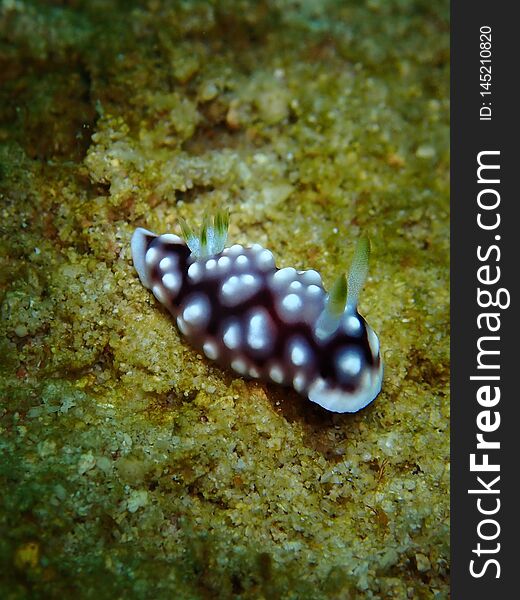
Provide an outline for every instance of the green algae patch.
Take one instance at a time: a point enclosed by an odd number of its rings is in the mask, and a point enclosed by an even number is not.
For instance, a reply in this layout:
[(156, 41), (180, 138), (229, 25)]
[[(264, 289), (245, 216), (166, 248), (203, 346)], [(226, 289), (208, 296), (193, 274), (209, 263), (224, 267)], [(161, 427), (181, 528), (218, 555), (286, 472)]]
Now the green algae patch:
[[(0, 597), (157, 598), (449, 598), (449, 285), (448, 4), (421, 1), (292, 3), (288, 2), (104, 2), (46, 3), (6, 1), (0, 6), (0, 487)], [(194, 224), (222, 207), (230, 209), (229, 243), (262, 244), (273, 251), (279, 267), (314, 268), (322, 272), (327, 288), (350, 265), (358, 237), (368, 235), (372, 248), (369, 275), (360, 299), (360, 311), (379, 334), (385, 368), (383, 390), (373, 404), (355, 415), (331, 415), (284, 388), (242, 379), (209, 363), (184, 341), (169, 316), (140, 284), (130, 257), (129, 240), (136, 226), (180, 234), (179, 216)]]

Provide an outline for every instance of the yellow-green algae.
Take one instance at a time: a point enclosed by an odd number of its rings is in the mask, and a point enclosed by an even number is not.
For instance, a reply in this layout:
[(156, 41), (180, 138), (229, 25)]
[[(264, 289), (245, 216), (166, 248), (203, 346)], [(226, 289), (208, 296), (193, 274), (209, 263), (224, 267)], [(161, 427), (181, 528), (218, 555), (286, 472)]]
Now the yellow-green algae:
[[(448, 190), (448, 3), (422, 0), (293, 2), (288, 0), (168, 2), (44, 1), (0, 1), (0, 289), (2, 305), (0, 340), (0, 597), (5, 598), (445, 598), (449, 597)], [(386, 369), (383, 391), (372, 405), (354, 416), (328, 414), (287, 390), (240, 379), (204, 360), (181, 339), (172, 321), (138, 281), (130, 260), (129, 239), (136, 225), (178, 233), (177, 216), (193, 221), (219, 206), (231, 207), (230, 241), (264, 244), (274, 251), (279, 266), (319, 269), (329, 286), (350, 263), (355, 241), (364, 231), (372, 240), (371, 273), (361, 298), (361, 311), (380, 335)]]

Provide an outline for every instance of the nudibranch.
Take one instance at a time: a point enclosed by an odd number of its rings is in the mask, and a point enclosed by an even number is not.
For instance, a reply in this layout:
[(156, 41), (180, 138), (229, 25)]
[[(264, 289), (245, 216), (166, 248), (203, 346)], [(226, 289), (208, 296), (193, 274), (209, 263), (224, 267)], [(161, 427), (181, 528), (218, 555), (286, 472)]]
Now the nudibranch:
[(180, 222), (184, 239), (171, 233), (157, 235), (143, 228), (136, 229), (131, 240), (132, 259), (141, 282), (176, 319), (178, 327), (191, 344), (223, 367), (230, 367), (241, 376), (261, 379), (292, 387), (300, 394), (330, 411), (341, 413), (358, 411), (374, 400), (381, 390), (383, 370), (378, 337), (357, 310), (358, 296), (368, 272), (369, 242), (365, 236), (359, 240), (348, 277), (340, 275), (328, 294), (324, 289), (321, 277), (315, 270), (300, 271), (290, 267), (277, 269), (272, 252), (257, 243), (248, 248), (238, 244), (225, 248), (228, 226), (227, 213), (218, 213), (213, 219), (205, 218), (198, 237), (184, 221)]

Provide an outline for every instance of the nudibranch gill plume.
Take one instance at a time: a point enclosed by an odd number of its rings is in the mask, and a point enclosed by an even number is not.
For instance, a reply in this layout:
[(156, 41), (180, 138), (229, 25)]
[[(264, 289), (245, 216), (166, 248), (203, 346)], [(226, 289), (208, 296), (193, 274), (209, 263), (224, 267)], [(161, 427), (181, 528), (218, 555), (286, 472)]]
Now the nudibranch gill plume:
[(295, 388), (298, 393), (328, 410), (339, 413), (356, 412), (374, 400), (381, 390), (383, 369), (378, 337), (357, 310), (358, 296), (368, 272), (369, 242), (365, 236), (358, 241), (348, 277), (340, 275), (327, 294), (319, 273), (314, 270), (299, 271), (291, 267), (277, 269), (272, 252), (258, 244), (246, 248), (238, 244), (225, 248), (228, 225), (228, 213), (220, 212), (213, 218), (205, 217), (198, 237), (184, 221), (180, 221), (184, 239), (171, 233), (157, 235), (143, 228), (135, 229), (131, 243), (133, 262), (142, 283), (175, 318), (182, 334), (207, 357), (245, 377), (260, 379)]

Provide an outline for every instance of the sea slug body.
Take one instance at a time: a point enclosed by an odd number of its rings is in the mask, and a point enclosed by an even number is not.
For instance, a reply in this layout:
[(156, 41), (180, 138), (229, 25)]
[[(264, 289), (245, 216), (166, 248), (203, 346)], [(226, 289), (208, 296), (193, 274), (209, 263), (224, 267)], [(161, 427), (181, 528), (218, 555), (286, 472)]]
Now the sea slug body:
[(367, 273), (369, 249), (368, 238), (363, 238), (358, 242), (348, 279), (342, 274), (328, 293), (324, 290), (320, 274), (313, 270), (299, 271), (291, 267), (277, 269), (272, 253), (257, 243), (247, 249), (237, 244), (225, 249), (228, 221), (226, 213), (218, 213), (214, 220), (205, 219), (200, 235), (196, 236), (185, 222), (181, 222), (185, 240), (174, 234), (157, 235), (143, 228), (135, 229), (131, 243), (133, 262), (142, 283), (174, 317), (182, 334), (208, 358), (225, 367), (230, 367), (239, 375), (293, 387), (298, 393), (328, 410), (341, 413), (358, 411), (374, 400), (381, 390), (383, 370), (378, 337), (357, 310), (357, 299)]

